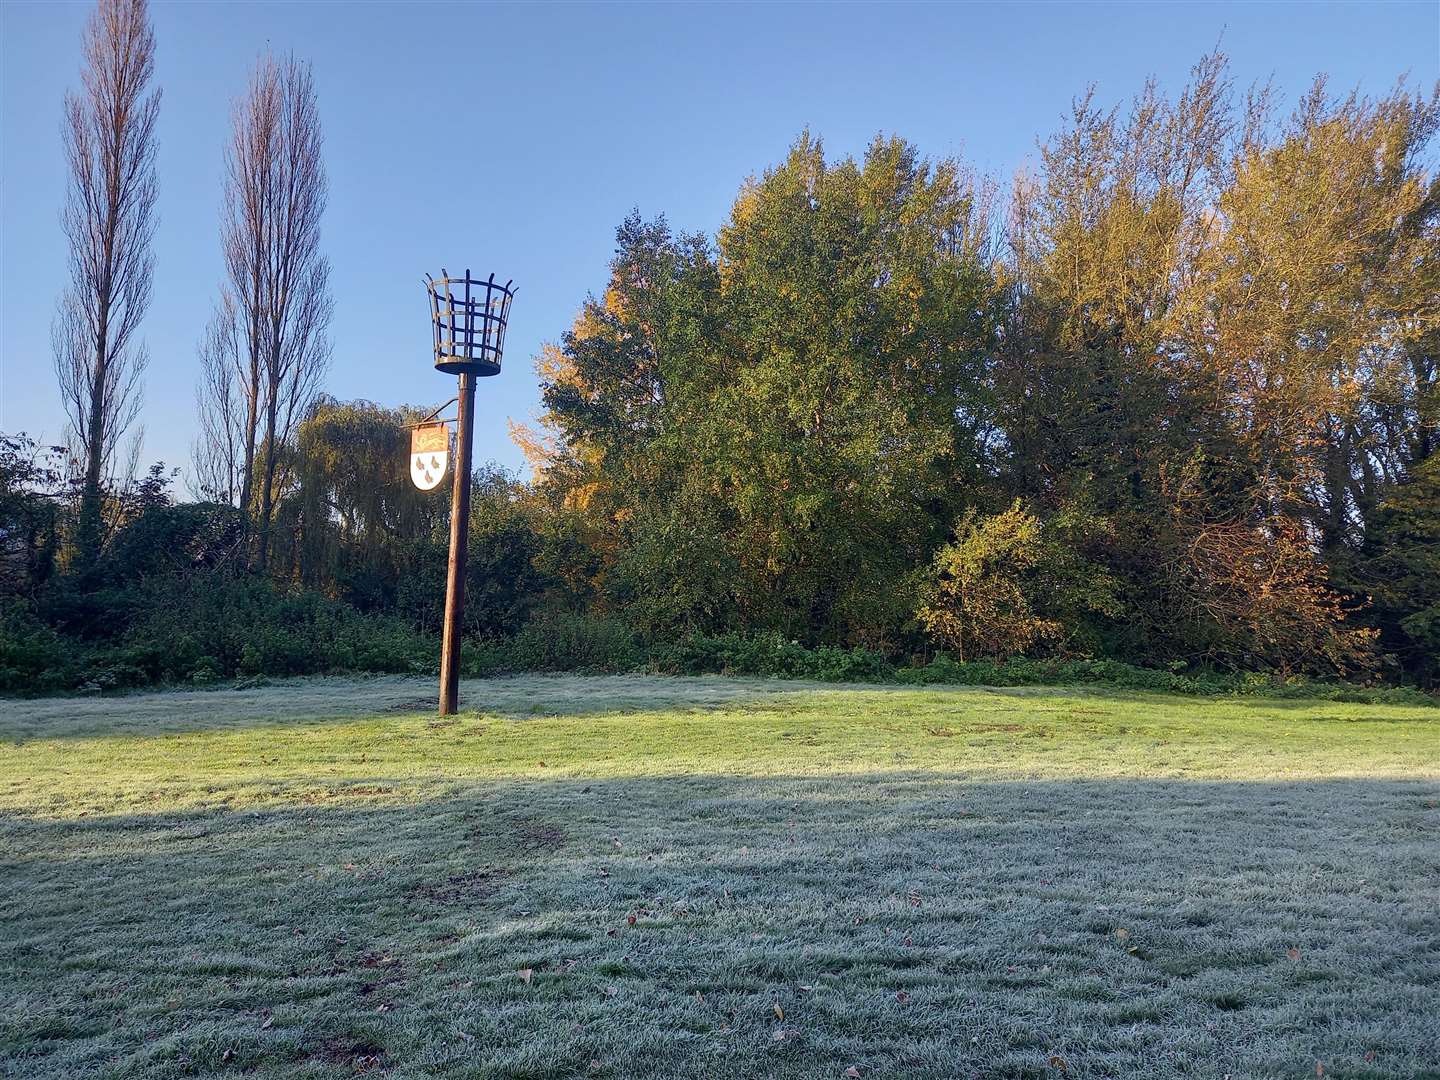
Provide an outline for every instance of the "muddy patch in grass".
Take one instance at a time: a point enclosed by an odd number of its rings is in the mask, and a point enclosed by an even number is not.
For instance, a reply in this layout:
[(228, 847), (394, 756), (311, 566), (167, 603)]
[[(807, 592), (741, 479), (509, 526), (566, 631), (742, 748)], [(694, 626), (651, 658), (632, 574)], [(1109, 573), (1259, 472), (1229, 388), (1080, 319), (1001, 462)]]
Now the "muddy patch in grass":
[(363, 954), (360, 960), (361, 965), (372, 976), (357, 987), (357, 996), (371, 998), (377, 1011), (385, 1012), (393, 1008), (395, 998), (408, 981), (403, 963), (389, 953), (370, 953)]
[(406, 894), (413, 899), (422, 900), (442, 905), (450, 905), (487, 899), (497, 892), (509, 872), (489, 865), (472, 871), (450, 876), (442, 883), (422, 883), (411, 888)]
[(563, 829), (556, 825), (536, 819), (527, 819), (514, 824), (514, 842), (517, 847), (528, 853), (548, 853), (560, 849), (566, 841), (566, 835)]
[(467, 830), (471, 841), (481, 844), (498, 839), (513, 849), (529, 854), (544, 854), (556, 851), (563, 847), (567, 839), (567, 834), (561, 826), (536, 818), (518, 818), (514, 819), (503, 819), (492, 824), (474, 824)]
[(325, 1040), (317, 1050), (308, 1055), (311, 1059), (349, 1068), (355, 1074), (386, 1072), (389, 1066), (384, 1048), (370, 1041), (337, 1037)]

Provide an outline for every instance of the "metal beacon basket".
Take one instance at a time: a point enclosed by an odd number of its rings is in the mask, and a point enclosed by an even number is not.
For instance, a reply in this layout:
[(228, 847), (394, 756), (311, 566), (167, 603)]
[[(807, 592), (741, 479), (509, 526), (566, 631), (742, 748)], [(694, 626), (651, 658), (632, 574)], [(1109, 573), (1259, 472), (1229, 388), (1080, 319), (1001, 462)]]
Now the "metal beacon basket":
[(463, 277), (453, 277), (442, 267), (442, 277), (438, 279), (425, 275), (430, 300), (434, 340), (435, 368), (443, 373), (492, 377), (500, 372), (508, 314), (515, 291), (512, 280), (502, 284), (496, 283), (493, 272), (488, 279), (471, 278), (468, 268)]

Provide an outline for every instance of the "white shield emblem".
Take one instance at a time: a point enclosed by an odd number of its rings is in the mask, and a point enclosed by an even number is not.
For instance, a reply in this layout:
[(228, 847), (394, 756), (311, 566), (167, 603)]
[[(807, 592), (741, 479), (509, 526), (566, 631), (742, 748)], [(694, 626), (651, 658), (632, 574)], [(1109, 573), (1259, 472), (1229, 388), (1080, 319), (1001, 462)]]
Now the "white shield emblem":
[(446, 423), (420, 425), (412, 430), (410, 465), (412, 481), (419, 490), (427, 491), (437, 487), (445, 476), (449, 454), (449, 432)]

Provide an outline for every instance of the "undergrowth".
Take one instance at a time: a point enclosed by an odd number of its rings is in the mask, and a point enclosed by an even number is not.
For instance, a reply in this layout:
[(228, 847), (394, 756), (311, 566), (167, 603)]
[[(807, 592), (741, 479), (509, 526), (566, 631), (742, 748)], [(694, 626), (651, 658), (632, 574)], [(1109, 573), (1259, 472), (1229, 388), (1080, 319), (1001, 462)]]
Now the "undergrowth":
[[(91, 642), (61, 634), (15, 605), (0, 611), (0, 691), (25, 695), (79, 691), (95, 693), (156, 685), (218, 686), (237, 679), (324, 674), (383, 673), (434, 674), (438, 667), (439, 640), (398, 618), (365, 614), (311, 592), (288, 595), (241, 580), (172, 597), (169, 604), (149, 604), (114, 637)], [(1145, 668), (1110, 659), (1027, 659), (958, 661), (942, 653), (926, 660), (898, 663), (878, 651), (825, 645), (808, 646), (776, 634), (696, 634), (670, 641), (644, 643), (619, 620), (576, 615), (539, 617), (512, 637), (469, 640), (461, 647), (464, 674), (483, 677), (538, 672), (601, 674), (643, 672), (672, 675), (731, 675), (848, 683), (1002, 686), (1083, 684), (1193, 696), (1255, 696), (1440, 706), (1440, 698), (1413, 688), (1332, 683), (1276, 674)]]

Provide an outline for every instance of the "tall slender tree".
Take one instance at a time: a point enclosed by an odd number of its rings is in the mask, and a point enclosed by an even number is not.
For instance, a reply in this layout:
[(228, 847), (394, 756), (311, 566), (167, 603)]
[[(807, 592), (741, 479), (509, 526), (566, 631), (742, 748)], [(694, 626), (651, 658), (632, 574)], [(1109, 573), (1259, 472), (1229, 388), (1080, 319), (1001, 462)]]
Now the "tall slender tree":
[(77, 562), (83, 566), (94, 560), (103, 540), (103, 490), (114, 466), (118, 442), (138, 415), (147, 351), (135, 335), (150, 300), (153, 263), (151, 248), (157, 187), (155, 159), (160, 90), (151, 90), (155, 45), (145, 0), (101, 0), (86, 25), (81, 91), (66, 94), (62, 130), (70, 174), (66, 201), (60, 218), (70, 246), (70, 283), (59, 302), (53, 335), (55, 369), (70, 428), (72, 455), (80, 476), (80, 503), (74, 539)]
[(318, 106), (310, 67), (291, 56), (281, 60), (266, 56), (257, 65), (247, 93), (235, 109), (227, 165), (222, 243), (227, 279), (201, 351), (203, 375), (199, 392), (202, 433), (196, 455), (198, 470), (213, 496), (236, 500), (248, 516), (252, 533), (251, 562), (258, 570), (267, 567), (277, 497), (286, 480), (284, 453), (305, 410), (319, 388), (330, 359), (328, 327), (332, 309), (328, 261), (320, 249), (320, 225), (327, 197)]
[(233, 297), (226, 291), (218, 303), (199, 348), (201, 375), (196, 390), (196, 402), (201, 421), (201, 429), (193, 448), (194, 486), (199, 497), (239, 506), (245, 477), (245, 453), (254, 429), (254, 382), (243, 379), (244, 370), (236, 365), (242, 351), (238, 339), (239, 323)]

